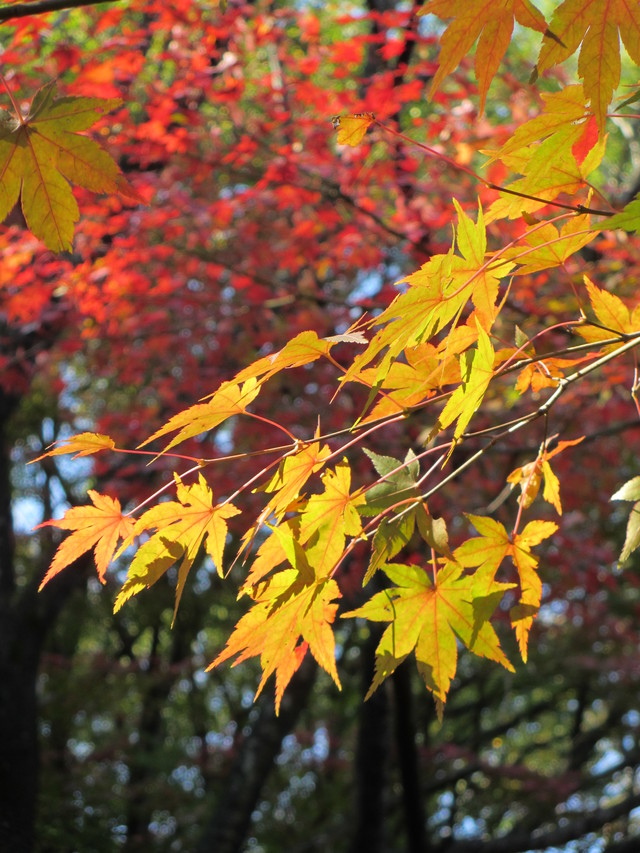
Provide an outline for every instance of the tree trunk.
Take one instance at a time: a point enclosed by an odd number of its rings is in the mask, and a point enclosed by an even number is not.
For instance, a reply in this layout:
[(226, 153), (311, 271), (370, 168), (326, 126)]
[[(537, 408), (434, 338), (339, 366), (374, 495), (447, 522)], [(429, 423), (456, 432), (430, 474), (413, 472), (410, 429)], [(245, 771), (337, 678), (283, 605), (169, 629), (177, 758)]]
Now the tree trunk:
[(0, 391), (0, 849), (20, 853), (32, 849), (38, 756), (35, 705), (35, 677), (29, 638), (23, 636), (19, 628), (20, 621), (15, 606), (14, 536), (11, 508), (10, 458), (6, 437), (6, 425), (16, 402)]
[[(350, 847), (351, 852), (383, 853), (386, 848), (384, 841), (384, 796), (389, 748), (389, 717), (386, 685), (382, 685), (361, 707), (355, 760), (356, 788), (356, 812), (354, 833)], [(362, 650), (363, 697), (367, 691), (374, 676), (375, 651), (381, 632), (373, 629)]]
[(10, 454), (6, 431), (8, 421), (18, 401), (0, 391), (0, 850), (12, 853), (27, 853), (33, 849), (39, 760), (37, 722), (36, 684), (43, 643), (47, 633), (73, 589), (84, 581), (85, 573), (81, 567), (54, 579), (41, 593), (37, 592), (39, 577), (19, 588), (16, 582), (15, 552), (11, 505)]
[(416, 729), (413, 708), (413, 698), (411, 688), (411, 670), (407, 668), (409, 661), (404, 661), (396, 670), (392, 676), (395, 702), (395, 739), (403, 789), (403, 805), (407, 838), (407, 853), (425, 853), (427, 849), (426, 825), (420, 780), (419, 763), (416, 746)]

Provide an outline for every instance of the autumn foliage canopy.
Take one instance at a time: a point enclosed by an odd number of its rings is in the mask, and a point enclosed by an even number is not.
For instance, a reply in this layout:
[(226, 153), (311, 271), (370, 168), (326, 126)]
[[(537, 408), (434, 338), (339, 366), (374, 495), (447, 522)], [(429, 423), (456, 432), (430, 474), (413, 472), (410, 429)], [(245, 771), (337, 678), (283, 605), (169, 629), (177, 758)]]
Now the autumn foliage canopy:
[[(332, 252), (350, 254), (364, 270), (375, 247), (358, 228), (381, 227), (375, 192), (390, 167), (427, 176), (397, 201), (390, 228), (399, 227), (418, 269), (376, 286), (379, 301), (353, 300), (349, 319), (319, 330), (293, 329), (288, 340), (274, 347), (269, 329), (261, 329), (255, 355), (206, 396), (174, 414), (134, 448), (91, 429), (57, 443), (41, 459), (61, 456), (141, 459), (167, 476), (141, 500), (89, 490), (89, 501), (44, 524), (66, 531), (42, 585), (92, 549), (101, 582), (112, 564), (129, 566), (114, 603), (117, 611), (168, 573), (175, 574), (175, 620), (194, 564), (205, 554), (224, 584), (236, 584), (243, 614), (210, 667), (258, 657), (262, 673), (257, 692), (275, 675), (276, 706), (307, 653), (341, 686), (335, 639), (343, 618), (383, 623), (370, 694), (410, 655), (442, 712), (462, 648), (512, 671), (514, 650), (525, 662), (546, 579), (545, 557), (563, 547), (563, 472), (583, 466), (594, 432), (607, 427), (614, 402), (640, 417), (636, 352), (640, 342), (640, 300), (622, 274), (600, 283), (587, 274), (588, 251), (606, 253), (640, 229), (640, 199), (613, 205), (602, 188), (610, 126), (620, 116), (631, 122), (640, 89), (621, 88), (621, 45), (633, 65), (640, 66), (640, 8), (637, 3), (563, 0), (549, 21), (531, 0), (431, 0), (413, 13), (397, 13), (399, 37), (382, 45), (386, 58), (401, 57), (408, 43), (421, 58), (414, 76), (403, 77), (389, 103), (373, 87), (346, 87), (329, 97), (323, 126), (308, 120), (305, 85), (329, 58), (316, 44), (311, 16), (290, 10), (304, 34), (307, 54), (280, 61), (279, 78), (270, 83), (276, 107), (249, 132), (237, 132), (224, 157), (250, 172), (254, 158), (268, 158), (274, 205), (307, 204), (304, 215), (291, 221), (303, 255), (313, 258), (315, 282), (332, 280)], [(186, 160), (200, 154), (189, 149), (189, 123), (176, 117), (173, 136), (154, 140), (152, 117), (140, 131), (138, 160), (117, 137), (118, 117), (136, 105), (116, 97), (96, 98), (80, 72), (75, 94), (59, 94), (53, 81), (33, 92), (25, 112), (9, 78), (4, 88), (13, 108), (0, 112), (0, 217), (7, 218), (18, 201), (31, 234), (53, 252), (72, 252), (76, 223), (83, 242), (83, 200), (94, 212), (107, 204), (121, 222), (140, 211), (161, 217), (158, 190), (138, 177), (159, 155), (154, 146), (171, 146)], [(529, 31), (540, 45), (530, 82), (518, 83), (509, 122), (492, 105), (492, 91), (514, 33)], [(208, 275), (220, 275), (223, 264), (214, 240), (253, 202), (231, 188), (220, 196), (216, 223), (203, 214), (204, 257), (192, 245), (189, 263), (209, 265)], [(318, 252), (312, 212), (319, 186), (332, 187), (333, 203), (358, 208), (359, 226)], [(631, 509), (620, 565), (640, 546), (640, 476), (633, 476), (608, 497)], [(448, 173), (453, 197), (457, 180), (473, 186), (478, 197), (429, 200), (429, 169)], [(233, 114), (237, 81), (230, 48), (218, 61), (219, 95)], [(316, 423), (273, 405), (291, 380), (297, 382)], [(240, 269), (234, 288), (245, 287), (249, 306), (275, 297), (250, 269)], [(440, 114), (455, 115), (473, 110), (479, 134), (456, 137)], [(220, 30), (242, 29), (241, 8), (216, 8)], [(420, 222), (449, 232), (449, 244), (421, 245)], [(471, 54), (477, 87), (471, 104), (457, 77), (467, 73)], [(489, 466), (493, 501), (474, 495), (474, 484)], [(287, 127), (287, 143), (275, 149), (269, 135), (280, 126)], [(118, 29), (123, 11), (105, 11), (103, 25)], [(211, 73), (202, 53), (193, 64), (194, 77)], [(299, 302), (319, 300), (312, 287), (300, 284)], [(184, 94), (187, 111), (196, 107), (197, 81)], [(348, 185), (340, 174), (343, 164), (355, 165)], [(541, 300), (552, 281), (556, 297), (551, 305)], [(94, 124), (105, 139), (105, 147), (91, 136)], [(82, 276), (82, 265), (68, 270), (69, 280)], [(189, 235), (175, 232), (175, 245), (188, 243)], [(418, 100), (426, 109), (403, 109)], [(308, 186), (293, 189), (301, 174)], [(162, 275), (154, 298), (162, 300)], [(331, 206), (317, 215), (331, 220)]]

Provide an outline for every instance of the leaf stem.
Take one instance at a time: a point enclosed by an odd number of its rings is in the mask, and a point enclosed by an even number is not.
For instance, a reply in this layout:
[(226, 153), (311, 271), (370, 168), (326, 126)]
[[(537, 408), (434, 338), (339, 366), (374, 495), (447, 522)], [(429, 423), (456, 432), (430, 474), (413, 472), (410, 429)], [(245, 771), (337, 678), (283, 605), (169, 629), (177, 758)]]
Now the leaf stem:
[(376, 118), (374, 123), (388, 133), (401, 139), (424, 151), (430, 155), (446, 163), (456, 170), (466, 173), (488, 188), (501, 193), (505, 193), (582, 214), (589, 213), (610, 217), (614, 215), (615, 211), (604, 211), (599, 209), (591, 208), (581, 204), (575, 205), (567, 204), (516, 191), (490, 181), (482, 177), (478, 173), (431, 147), (417, 141), (406, 135), (387, 126)]
[[(174, 478), (162, 486), (131, 510), (124, 514), (127, 517), (133, 516), (136, 513), (143, 507), (154, 500), (164, 492), (176, 485)], [(199, 470), (201, 467), (199, 464), (177, 476), (182, 479)]]
[(22, 125), (24, 123), (24, 118), (21, 111), (7, 82), (4, 75), (0, 74), (0, 78), (8, 94), (17, 117)]
[(295, 436), (287, 429), (283, 425), (279, 424), (268, 418), (257, 414), (249, 412), (245, 410), (244, 413), (247, 417), (253, 418), (264, 423), (272, 426), (280, 430), (286, 434), (294, 443), (297, 441)]

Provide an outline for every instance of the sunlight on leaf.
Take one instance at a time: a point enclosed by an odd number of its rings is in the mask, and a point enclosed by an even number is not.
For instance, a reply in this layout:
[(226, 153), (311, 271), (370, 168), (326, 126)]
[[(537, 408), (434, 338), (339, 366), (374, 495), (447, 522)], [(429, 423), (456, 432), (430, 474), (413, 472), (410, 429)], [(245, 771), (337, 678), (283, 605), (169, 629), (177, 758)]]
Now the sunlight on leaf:
[(39, 525), (37, 529), (50, 526), (74, 532), (62, 541), (39, 588), (40, 590), (57, 574), (76, 560), (83, 554), (93, 548), (98, 576), (101, 582), (105, 584), (104, 575), (121, 539), (126, 539), (132, 534), (134, 526), (132, 519), (122, 516), (120, 501), (98, 493), (92, 489), (87, 492), (94, 506), (71, 507), (62, 519), (46, 521)]
[(71, 249), (75, 223), (79, 220), (79, 210), (69, 182), (99, 193), (116, 193), (128, 186), (114, 160), (97, 142), (79, 133), (89, 128), (103, 115), (121, 105), (120, 100), (68, 96), (56, 98), (55, 82), (51, 82), (37, 92), (26, 117), (0, 110), (0, 221), (4, 220), (21, 196), (22, 208), (28, 227), (50, 249), (57, 252)]
[(340, 116), (335, 116), (332, 120), (334, 128), (338, 130), (337, 137), (338, 144), (354, 147), (360, 144), (370, 126), (375, 119), (373, 113), (364, 113), (359, 114)]

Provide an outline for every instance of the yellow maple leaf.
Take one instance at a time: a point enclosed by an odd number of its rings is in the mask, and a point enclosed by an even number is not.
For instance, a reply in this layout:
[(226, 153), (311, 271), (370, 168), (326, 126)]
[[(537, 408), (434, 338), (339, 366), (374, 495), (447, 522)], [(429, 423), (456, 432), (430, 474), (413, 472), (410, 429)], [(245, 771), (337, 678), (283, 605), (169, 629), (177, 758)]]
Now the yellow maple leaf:
[(198, 482), (186, 487), (176, 475), (178, 501), (169, 501), (153, 507), (137, 520), (129, 538), (122, 547), (121, 551), (130, 544), (134, 537), (143, 532), (156, 529), (150, 538), (140, 546), (129, 568), (126, 580), (115, 601), (114, 612), (118, 611), (128, 599), (157, 582), (176, 561), (183, 558), (179, 569), (174, 612), (175, 617), (188, 574), (202, 544), (216, 566), (218, 574), (222, 577), (222, 560), (227, 531), (227, 519), (239, 513), (238, 509), (230, 503), (214, 506), (212, 493), (201, 473)]
[(514, 153), (503, 156), (502, 160), (511, 170), (524, 176), (509, 184), (504, 190), (505, 194), (491, 205), (487, 213), (487, 223), (503, 218), (517, 219), (524, 213), (533, 213), (562, 194), (574, 195), (585, 186), (589, 175), (600, 163), (605, 152), (606, 138), (600, 139), (581, 162), (577, 162), (572, 150), (576, 135), (571, 127), (567, 126), (538, 144), (534, 143)]
[(301, 516), (300, 527), (300, 542), (305, 548), (308, 560), (314, 566), (317, 577), (327, 577), (344, 551), (346, 536), (359, 536), (362, 531), (361, 519), (356, 507), (365, 503), (365, 496), (360, 491), (350, 494), (351, 470), (345, 459), (335, 467), (335, 471), (327, 470), (323, 476), (324, 493), (311, 496)]
[(533, 143), (552, 137), (556, 140), (555, 144), (574, 146), (588, 130), (588, 123), (591, 113), (585, 106), (585, 97), (582, 85), (575, 84), (567, 87), (558, 92), (541, 92), (541, 98), (544, 105), (539, 114), (519, 126), (503, 145), (498, 149), (488, 149), (483, 152), (495, 160), (504, 158), (526, 148)]
[(296, 516), (281, 523), (278, 527), (281, 536), (273, 528), (270, 534), (260, 546), (252, 562), (250, 571), (245, 581), (240, 588), (240, 594), (247, 594), (274, 569), (287, 560), (287, 553), (284, 542), (287, 536), (293, 540), (299, 536), (299, 517)]
[(187, 439), (208, 431), (219, 425), (234, 415), (242, 414), (246, 408), (258, 395), (261, 387), (254, 377), (241, 384), (231, 381), (224, 382), (206, 403), (199, 403), (175, 415), (164, 425), (140, 445), (141, 448), (156, 439), (172, 432), (178, 432), (161, 453), (163, 453)]
[(565, 0), (555, 11), (549, 27), (550, 33), (545, 36), (542, 44), (537, 66), (540, 72), (562, 62), (574, 53), (581, 44), (578, 62), (578, 72), (583, 81), (585, 96), (590, 99), (591, 109), (596, 117), (600, 131), (604, 128), (608, 106), (620, 81), (621, 66), (620, 55), (620, 36), (633, 62), (640, 65), (640, 5), (634, 0)]
[(115, 448), (115, 442), (109, 436), (95, 433), (84, 432), (63, 440), (50, 448), (43, 454), (33, 460), (30, 464), (37, 462), (45, 458), (72, 453), (76, 454), (73, 458), (83, 457), (94, 454), (102, 450)]
[(238, 373), (235, 377), (235, 383), (244, 382), (250, 379), (259, 379), (261, 383), (270, 378), (281, 370), (306, 365), (328, 354), (337, 341), (329, 338), (319, 338), (315, 331), (303, 331), (290, 340), (281, 350), (259, 359)]
[(629, 310), (619, 297), (603, 289), (596, 287), (587, 275), (583, 276), (593, 310), (597, 318), (602, 325), (615, 332), (627, 333), (637, 331), (633, 326)]
[(326, 459), (330, 456), (330, 448), (325, 444), (322, 448), (318, 442), (307, 444), (302, 444), (296, 452), (287, 456), (283, 459), (271, 480), (259, 490), (274, 494), (265, 507), (260, 515), (259, 524), (272, 514), (280, 518), (294, 500), (298, 498), (301, 490), (311, 475), (323, 467)]
[(134, 525), (133, 520), (122, 515), (120, 501), (98, 493), (89, 489), (88, 494), (94, 506), (71, 507), (62, 519), (43, 522), (36, 529), (48, 526), (56, 527), (63, 530), (73, 531), (71, 535), (62, 541), (55, 554), (52, 563), (39, 587), (40, 591), (49, 580), (76, 560), (83, 554), (93, 548), (98, 577), (104, 583), (104, 576), (120, 539), (126, 539), (132, 534)]
[[(576, 327), (577, 333), (587, 341), (592, 342), (604, 341), (612, 338), (619, 334), (633, 334), (640, 330), (640, 303), (631, 311), (619, 297), (607, 290), (598, 288), (585, 274), (583, 278), (587, 290), (592, 309), (600, 325), (592, 325), (588, 323)], [(623, 343), (614, 343), (610, 345), (612, 350)]]
[(371, 113), (361, 113), (342, 116), (335, 116), (332, 120), (334, 128), (338, 130), (337, 137), (338, 144), (348, 145), (355, 148), (361, 142), (370, 126), (376, 117)]
[[(454, 254), (454, 245), (447, 254), (433, 255), (420, 269), (397, 282), (409, 285), (406, 292), (399, 294), (393, 301), (375, 320), (375, 325), (383, 326), (375, 335), (365, 350), (354, 359), (342, 378), (343, 383), (365, 377), (365, 368), (386, 350), (373, 375), (367, 380), (367, 384), (382, 387), (399, 354), (426, 342), (459, 315), (470, 300), (475, 308), (473, 320), (463, 333), (464, 343), (457, 352), (469, 347), (477, 339), (479, 326), (486, 331), (490, 329), (496, 314), (495, 304), (498, 294), (499, 280), (510, 273), (513, 265), (508, 262), (490, 270), (486, 258), (486, 233), (481, 206), (479, 204), (477, 224), (471, 220), (454, 199), (458, 214), (457, 245), (462, 256)], [(441, 351), (443, 362), (447, 360), (451, 343), (461, 343), (456, 334), (450, 332)]]
[(509, 259), (517, 263), (518, 267), (514, 270), (513, 275), (525, 275), (561, 265), (581, 248), (596, 238), (598, 234), (597, 229), (590, 229), (590, 215), (579, 215), (571, 218), (558, 229), (553, 223), (537, 224), (532, 227), (519, 238), (518, 243), (500, 254), (501, 258)]
[(545, 18), (529, 0), (503, 0), (497, 4), (494, 0), (430, 0), (418, 14), (434, 14), (443, 19), (453, 18), (440, 40), (441, 49), (439, 59), (439, 66), (433, 81), (430, 93), (431, 98), (446, 76), (455, 70), (463, 59), (470, 51), (474, 43), (479, 39), (475, 56), (475, 67), (480, 93), (480, 113), (484, 108), (488, 89), (510, 42), (515, 19), (520, 25), (545, 33), (547, 26)]
[(55, 82), (51, 82), (39, 90), (34, 97), (27, 115), (0, 110), (0, 221), (4, 220), (21, 196), (22, 209), (29, 229), (53, 251), (71, 250), (75, 222), (79, 220), (79, 211), (69, 181), (97, 193), (122, 192), (135, 195), (120, 172), (116, 162), (97, 142), (79, 133), (89, 128), (103, 115), (121, 105), (120, 99), (108, 99), (77, 97), (55, 97)]
[(484, 331), (478, 323), (478, 346), (476, 350), (463, 352), (460, 359), (461, 369), (461, 383), (454, 391), (438, 419), (434, 432), (444, 429), (455, 421), (457, 421), (454, 433), (454, 440), (462, 436), (473, 415), (480, 405), (493, 376), (493, 370), (495, 354), (488, 335)]
[(537, 570), (538, 558), (531, 553), (531, 548), (550, 536), (557, 530), (557, 524), (549, 521), (533, 521), (528, 523), (522, 532), (511, 537), (502, 524), (491, 518), (468, 514), (467, 516), (480, 535), (465, 542), (454, 551), (454, 559), (464, 566), (482, 566), (488, 573), (488, 577), (492, 578), (506, 556), (511, 556), (517, 571), (520, 583), (520, 601), (510, 612), (512, 624), (515, 631), (523, 661), (527, 661), (527, 646), (529, 632), (540, 606), (542, 591), (542, 583)]

